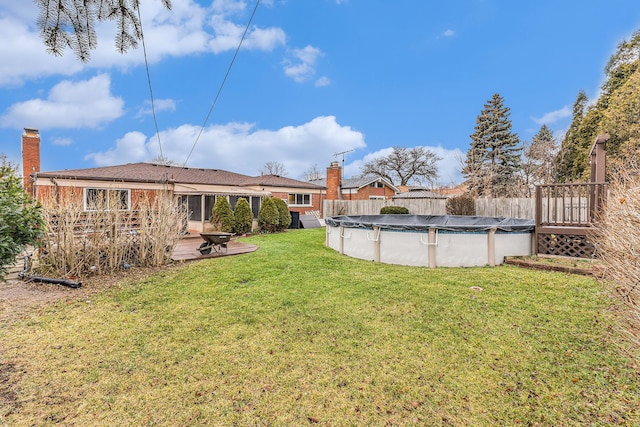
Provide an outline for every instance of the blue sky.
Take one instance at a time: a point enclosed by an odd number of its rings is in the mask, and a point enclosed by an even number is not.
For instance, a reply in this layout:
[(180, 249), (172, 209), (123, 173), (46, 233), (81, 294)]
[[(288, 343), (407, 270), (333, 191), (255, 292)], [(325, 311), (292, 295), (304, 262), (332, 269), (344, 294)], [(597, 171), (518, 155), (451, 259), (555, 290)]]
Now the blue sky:
[(477, 115), (495, 92), (501, 94), (510, 110), (514, 131), (526, 142), (546, 123), (560, 139), (570, 122), (572, 105), (580, 89), (592, 99), (596, 98), (604, 78), (603, 68), (618, 44), (640, 28), (640, 3), (636, 0), (548, 0), (526, 1), (500, 0), (454, 0), (443, 2), (424, 0), (262, 0), (224, 87), (207, 123), (202, 127), (256, 2), (228, 0), (173, 0), (173, 11), (164, 11), (159, 0), (142, 0), (143, 24), (159, 131), (159, 142), (150, 107), (150, 95), (141, 47), (124, 55), (115, 52), (112, 23), (98, 25), (99, 47), (83, 65), (70, 50), (61, 58), (47, 54), (34, 25), (39, 12), (31, 1), (0, 0), (0, 152), (19, 164), (22, 128), (40, 129), (42, 170), (50, 171), (149, 161), (161, 152), (172, 161), (192, 167), (217, 168), (256, 176), (266, 162), (282, 162), (289, 177), (300, 179), (313, 165), (323, 172), (338, 152), (354, 150), (345, 155), (345, 177), (357, 176), (364, 161), (389, 152), (392, 146), (425, 146), (440, 155), (438, 184), (447, 185), (461, 181), (459, 160), (466, 154)]

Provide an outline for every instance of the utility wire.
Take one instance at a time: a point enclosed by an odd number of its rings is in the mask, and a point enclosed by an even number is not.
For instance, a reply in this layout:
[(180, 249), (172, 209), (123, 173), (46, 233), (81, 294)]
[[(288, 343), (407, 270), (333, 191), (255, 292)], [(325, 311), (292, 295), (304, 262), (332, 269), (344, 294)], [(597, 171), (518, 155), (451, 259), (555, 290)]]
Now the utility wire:
[(228, 68), (219, 88), (210, 108), (188, 155), (182, 167), (186, 167), (187, 163), (191, 156), (200, 138), (216, 104), (234, 63), (240, 49), (248, 31), (251, 23), (254, 17), (260, 2), (260, 0), (257, 0), (255, 6), (238, 45), (233, 56)]
[(140, 33), (142, 44), (147, 77), (150, 95), (152, 115), (153, 117), (160, 153), (160, 158), (166, 166), (166, 162), (164, 158), (157, 119), (155, 111), (155, 105), (150, 74), (149, 66), (147, 56), (146, 46), (143, 32), (142, 27), (142, 23), (139, 3), (137, 9), (138, 18), (140, 25)]

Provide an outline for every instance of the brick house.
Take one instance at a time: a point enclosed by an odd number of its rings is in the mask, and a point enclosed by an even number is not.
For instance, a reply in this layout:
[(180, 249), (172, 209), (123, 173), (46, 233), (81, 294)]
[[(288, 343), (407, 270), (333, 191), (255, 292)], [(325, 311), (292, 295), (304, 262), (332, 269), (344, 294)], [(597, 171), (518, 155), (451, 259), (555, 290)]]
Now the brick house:
[(398, 192), (398, 188), (385, 178), (379, 177), (370, 177), (342, 179), (342, 169), (338, 162), (333, 162), (327, 169), (327, 175), (326, 179), (319, 179), (312, 182), (326, 187), (326, 193), (325, 200), (359, 200), (382, 199), (390, 199)]
[(40, 171), (40, 135), (36, 129), (25, 129), (22, 138), (23, 168), (23, 183), (25, 191), (46, 207), (61, 203), (73, 202), (87, 211), (96, 209), (96, 200), (105, 200), (111, 205), (116, 204), (121, 210), (134, 211), (141, 197), (152, 198), (161, 191), (177, 198), (188, 207), (189, 217), (187, 221), (188, 229), (196, 232), (207, 231), (211, 226), (208, 220), (217, 197), (227, 197), (233, 209), (240, 198), (245, 198), (249, 203), (256, 220), (264, 197), (279, 197), (288, 203), (290, 211), (304, 214), (308, 211), (322, 212), (322, 202), (326, 188), (321, 185), (273, 175), (253, 177), (223, 170), (160, 165), (149, 163), (132, 163), (112, 166), (47, 172)]

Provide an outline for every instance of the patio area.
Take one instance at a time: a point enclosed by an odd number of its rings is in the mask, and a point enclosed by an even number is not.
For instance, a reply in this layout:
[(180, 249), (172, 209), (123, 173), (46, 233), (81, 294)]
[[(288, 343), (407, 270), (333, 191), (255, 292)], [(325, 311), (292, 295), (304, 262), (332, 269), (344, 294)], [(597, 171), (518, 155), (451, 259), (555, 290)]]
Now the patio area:
[(245, 243), (233, 239), (227, 244), (227, 248), (219, 252), (213, 251), (209, 254), (204, 255), (200, 253), (198, 249), (204, 241), (199, 235), (193, 235), (185, 237), (179, 241), (172, 255), (171, 259), (174, 261), (187, 261), (199, 259), (213, 258), (227, 256), (238, 255), (253, 252), (257, 250), (258, 246)]

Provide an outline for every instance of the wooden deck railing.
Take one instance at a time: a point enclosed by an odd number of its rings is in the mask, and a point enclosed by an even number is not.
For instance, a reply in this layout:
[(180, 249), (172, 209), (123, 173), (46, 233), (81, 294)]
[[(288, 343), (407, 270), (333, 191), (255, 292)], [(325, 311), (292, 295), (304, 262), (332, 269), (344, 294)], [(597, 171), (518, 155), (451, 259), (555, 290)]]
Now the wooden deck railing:
[(594, 256), (595, 249), (588, 236), (606, 202), (607, 188), (607, 183), (580, 183), (578, 184), (562, 184), (542, 185), (536, 187), (536, 239), (537, 253), (589, 258)]
[(568, 227), (581, 229), (592, 225), (597, 219), (597, 215), (603, 207), (606, 200), (607, 183), (581, 183), (579, 184), (561, 184), (543, 185), (536, 187), (536, 226), (541, 228), (548, 227)]

